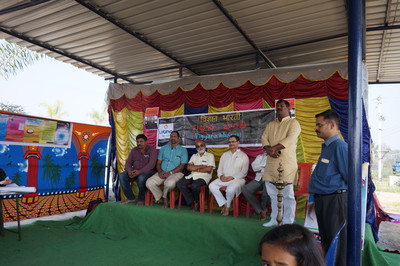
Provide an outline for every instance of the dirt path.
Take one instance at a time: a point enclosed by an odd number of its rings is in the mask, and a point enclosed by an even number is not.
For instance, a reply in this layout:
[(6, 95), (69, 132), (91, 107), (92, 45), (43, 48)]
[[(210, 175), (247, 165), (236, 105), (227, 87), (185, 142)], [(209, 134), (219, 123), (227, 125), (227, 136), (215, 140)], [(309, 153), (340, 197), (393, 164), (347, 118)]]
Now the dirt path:
[(379, 201), (381, 204), (385, 212), (391, 213), (400, 214), (400, 193), (375, 191), (377, 192), (374, 192), (377, 194)]

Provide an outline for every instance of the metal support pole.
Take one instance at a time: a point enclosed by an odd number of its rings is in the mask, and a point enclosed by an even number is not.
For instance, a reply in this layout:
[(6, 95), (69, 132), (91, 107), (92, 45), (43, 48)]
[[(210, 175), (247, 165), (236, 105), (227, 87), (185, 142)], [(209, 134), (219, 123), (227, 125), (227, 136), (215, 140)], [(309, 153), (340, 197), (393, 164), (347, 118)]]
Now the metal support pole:
[(112, 154), (111, 150), (111, 146), (112, 132), (114, 131), (111, 131), (110, 138), (109, 136), (107, 148), (108, 152), (106, 170), (106, 186), (105, 197), (105, 201), (108, 202), (109, 198), (110, 180), (111, 162), (112, 164), (111, 158)]
[(362, 143), (362, 65), (363, 31), (363, 0), (353, 0), (347, 1), (348, 7), (348, 30), (349, 34), (348, 39), (348, 69), (349, 77), (348, 81), (349, 91), (348, 109), (349, 113), (348, 127), (349, 129), (348, 142), (349, 146), (348, 159), (348, 219), (347, 258), (347, 265), (357, 266), (361, 265), (361, 189)]

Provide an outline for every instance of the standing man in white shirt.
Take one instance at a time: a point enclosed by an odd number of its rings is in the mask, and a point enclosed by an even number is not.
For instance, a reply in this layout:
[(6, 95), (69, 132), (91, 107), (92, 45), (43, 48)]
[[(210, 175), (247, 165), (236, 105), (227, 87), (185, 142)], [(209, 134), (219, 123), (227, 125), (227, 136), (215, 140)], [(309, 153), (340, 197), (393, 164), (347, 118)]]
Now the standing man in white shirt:
[[(197, 211), (199, 207), (199, 196), (202, 185), (207, 185), (211, 179), (213, 169), (215, 169), (215, 159), (213, 154), (206, 152), (206, 143), (202, 140), (195, 140), (195, 146), (198, 153), (192, 155), (187, 167), (191, 174), (186, 176), (177, 182), (177, 186), (182, 193), (188, 205), (193, 205), (192, 211)], [(191, 187), (187, 186), (191, 183)]]
[[(225, 152), (220, 159), (218, 170), (218, 179), (214, 180), (209, 186), (210, 191), (214, 196), (218, 204), (222, 209), (221, 214), (225, 216), (229, 215), (229, 211), (232, 201), (234, 197), (240, 195), (242, 188), (245, 183), (245, 178), (247, 175), (249, 164), (249, 159), (247, 155), (243, 152), (238, 149), (240, 142), (240, 138), (235, 135), (231, 135), (228, 140), (229, 140), (229, 147), (230, 151)], [(220, 190), (221, 187), (226, 187), (226, 199), (222, 194)]]
[[(255, 160), (253, 161), (252, 166), (253, 169), (256, 174), (255, 178), (250, 182), (244, 186), (242, 192), (246, 199), (253, 207), (257, 215), (260, 215), (260, 220), (265, 220), (267, 211), (266, 207), (271, 201), (265, 186), (265, 182), (262, 178), (264, 173), (265, 166), (267, 162), (267, 155), (265, 150), (263, 150), (263, 153), (257, 156)], [(256, 195), (256, 191), (262, 191), (261, 203), (258, 199)]]

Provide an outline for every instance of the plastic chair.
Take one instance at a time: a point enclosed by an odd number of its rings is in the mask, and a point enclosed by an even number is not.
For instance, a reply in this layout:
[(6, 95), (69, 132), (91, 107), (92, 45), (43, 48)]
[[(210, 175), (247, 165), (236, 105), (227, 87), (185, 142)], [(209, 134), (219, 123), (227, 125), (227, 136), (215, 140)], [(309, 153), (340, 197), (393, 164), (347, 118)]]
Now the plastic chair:
[[(249, 201), (246, 201), (246, 218), (248, 219), (250, 216), (250, 211), (251, 205)], [(257, 196), (259, 196), (261, 199), (263, 192), (262, 190), (259, 190), (255, 192)]]
[(309, 195), (308, 190), (309, 183), (311, 178), (312, 170), (313, 163), (298, 163), (298, 165), (300, 172), (298, 180), (298, 184), (297, 191), (295, 191), (295, 196), (307, 196)]
[[(145, 195), (145, 206), (152, 206), (154, 203), (154, 197), (150, 190), (146, 190)], [(174, 209), (175, 205), (175, 189), (169, 192), (170, 209)]]
[[(204, 213), (205, 211), (205, 203), (206, 199), (205, 194), (206, 196), (206, 190), (208, 186), (209, 185), (202, 185), (201, 188), (199, 196), (199, 201), (200, 213)], [(178, 205), (178, 209), (182, 208), (181, 207), (182, 196), (182, 192), (180, 190), (179, 192)], [(186, 186), (189, 187), (191, 187), (191, 184), (190, 184)]]
[(346, 225), (346, 221), (345, 220), (343, 224), (340, 228), (335, 235), (325, 256), (325, 260), (326, 266), (334, 266), (336, 257), (338, 242), (339, 236), (341, 232), (345, 226)]
[[(235, 196), (233, 200), (233, 217), (237, 218), (239, 214), (239, 196)], [(214, 200), (214, 196), (211, 192), (210, 194), (209, 207), (209, 213), (212, 214), (213, 210)], [(226, 187), (222, 187), (221, 186), (220, 191), (226, 191)]]

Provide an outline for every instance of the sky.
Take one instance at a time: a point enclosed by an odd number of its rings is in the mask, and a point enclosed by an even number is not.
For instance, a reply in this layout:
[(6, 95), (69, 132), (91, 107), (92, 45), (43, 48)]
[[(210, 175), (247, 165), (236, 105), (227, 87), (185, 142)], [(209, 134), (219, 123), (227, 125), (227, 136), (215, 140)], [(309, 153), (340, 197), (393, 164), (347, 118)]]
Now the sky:
[(374, 143), (378, 144), (378, 119), (377, 98), (382, 97), (382, 102), (381, 106), (382, 114), (385, 119), (382, 123), (382, 144), (386, 144), (392, 150), (400, 150), (400, 120), (399, 116), (400, 110), (400, 84), (387, 84), (383, 85), (370, 85), (368, 92), (368, 120), (371, 132), (372, 139)]
[[(94, 110), (101, 112), (106, 105), (104, 101), (109, 82), (100, 77), (66, 63), (61, 62), (51, 58), (44, 58), (30, 66), (25, 67), (23, 70), (18, 71), (16, 75), (10, 75), (7, 80), (3, 77), (0, 77), (0, 102), (14, 104), (23, 106), (27, 114), (35, 116), (47, 117), (47, 108), (40, 104), (45, 103), (53, 105), (59, 100), (63, 105), (61, 110), (67, 114), (61, 120), (81, 123), (94, 124), (94, 123), (87, 114)], [(106, 121), (103, 125), (107, 125)]]
[[(94, 110), (101, 112), (105, 105), (105, 97), (109, 82), (98, 76), (68, 64), (49, 58), (44, 58), (14, 75), (10, 76), (7, 80), (0, 78), (0, 102), (5, 102), (20, 105), (24, 107), (27, 114), (37, 116), (46, 117), (46, 107), (40, 105), (43, 103), (53, 104), (59, 101), (63, 103), (63, 112), (67, 113), (63, 120), (74, 122), (93, 124), (93, 122), (87, 114)], [(370, 85), (368, 92), (368, 107), (367, 114), (373, 142), (378, 143), (378, 114), (376, 100), (378, 97), (382, 97), (382, 115), (386, 118), (382, 125), (382, 143), (387, 145), (393, 150), (400, 150), (400, 119), (398, 118), (400, 99), (400, 84), (394, 85), (386, 85)], [(106, 121), (103, 125), (107, 125)]]

